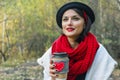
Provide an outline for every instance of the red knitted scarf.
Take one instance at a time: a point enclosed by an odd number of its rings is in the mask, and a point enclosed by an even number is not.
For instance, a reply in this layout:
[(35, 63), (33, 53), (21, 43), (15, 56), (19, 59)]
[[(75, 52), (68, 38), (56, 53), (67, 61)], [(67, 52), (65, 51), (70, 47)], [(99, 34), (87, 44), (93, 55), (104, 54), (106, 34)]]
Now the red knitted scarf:
[(67, 53), (69, 56), (70, 61), (69, 62), (69, 71), (67, 80), (75, 80), (77, 76), (86, 72), (87, 72), (87, 71), (90, 67), (93, 61), (97, 50), (99, 46), (99, 45), (94, 35), (90, 33), (89, 32), (87, 36), (86, 36), (82, 42), (80, 42), (80, 43), (76, 49), (73, 49), (70, 45), (68, 41), (66, 36), (64, 35), (62, 35), (53, 43), (52, 48), (52, 54), (55, 52), (67, 52)]

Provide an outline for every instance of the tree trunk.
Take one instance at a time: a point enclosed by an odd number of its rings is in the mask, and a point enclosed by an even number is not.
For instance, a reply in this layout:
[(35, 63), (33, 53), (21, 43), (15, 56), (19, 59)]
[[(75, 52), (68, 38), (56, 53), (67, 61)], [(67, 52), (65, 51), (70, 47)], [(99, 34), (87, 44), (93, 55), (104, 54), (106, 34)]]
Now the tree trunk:
[(4, 53), (0, 50), (0, 53), (2, 57), (2, 62), (5, 62), (7, 59)]
[(6, 20), (6, 14), (4, 14), (4, 17), (2, 30), (2, 51), (0, 51), (0, 52), (2, 56), (2, 60), (3, 62), (7, 60), (6, 59), (4, 52), (5, 52), (5, 42), (4, 44), (5, 40), (4, 37), (5, 39), (5, 32)]

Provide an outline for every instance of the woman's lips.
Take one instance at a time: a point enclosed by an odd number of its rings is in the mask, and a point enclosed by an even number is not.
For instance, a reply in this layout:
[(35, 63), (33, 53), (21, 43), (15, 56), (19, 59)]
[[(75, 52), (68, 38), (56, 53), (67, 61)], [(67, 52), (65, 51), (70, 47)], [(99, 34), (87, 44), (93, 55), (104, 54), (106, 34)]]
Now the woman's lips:
[(65, 29), (69, 32), (71, 32), (76, 29), (73, 28), (69, 28)]

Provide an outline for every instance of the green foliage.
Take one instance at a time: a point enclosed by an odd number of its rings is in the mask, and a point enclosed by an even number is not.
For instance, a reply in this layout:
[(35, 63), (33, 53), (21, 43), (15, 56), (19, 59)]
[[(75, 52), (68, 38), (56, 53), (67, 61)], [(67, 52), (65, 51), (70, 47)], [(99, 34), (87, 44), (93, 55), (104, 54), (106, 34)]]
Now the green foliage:
[[(119, 54), (120, 44), (120, 30), (119, 26), (120, 24), (119, 19), (120, 21), (120, 15), (117, 14), (119, 14), (119, 10), (117, 5), (120, 5), (116, 2), (118, 1), (109, 0), (111, 1), (103, 0), (98, 0), (100, 1), (95, 1), (97, 2), (95, 3), (99, 6), (95, 7), (94, 8), (96, 16), (96, 21), (94, 25), (93, 24), (92, 32), (95, 33), (100, 43), (101, 42), (104, 46), (105, 44), (105, 46), (111, 55), (116, 58), (120, 58), (120, 52)], [(93, 5), (91, 6), (95, 6), (95, 4)]]
[[(57, 26), (55, 19), (56, 13), (59, 7), (64, 4), (71, 1), (78, 1), (83, 2), (87, 4), (92, 7), (94, 11), (96, 16), (96, 20), (95, 24), (92, 25), (92, 30), (91, 30), (97, 37), (100, 42), (106, 46), (111, 55), (118, 58), (119, 57), (120, 57), (119, 53), (120, 47), (120, 27), (119, 29), (120, 21), (119, 23), (120, 19), (119, 11), (117, 6), (117, 2), (112, 0), (109, 1), (105, 0), (61, 0), (63, 1), (57, 0), (1, 0), (0, 3), (0, 11), (1, 9), (0, 16), (0, 37), (2, 38), (2, 33), (3, 33), (2, 29), (4, 21), (5, 23), (5, 38), (3, 39), (0, 39), (0, 44), (3, 44), (4, 41), (5, 46), (0, 45), (0, 50), (1, 52), (4, 47), (5, 51), (3, 52), (7, 58), (7, 61), (13, 61), (12, 59), (16, 58), (17, 59), (24, 60), (26, 61), (27, 59), (36, 58), (40, 57), (51, 45), (54, 40), (59, 36), (61, 31)], [(7, 18), (5, 21), (4, 19), (5, 15)], [(2, 59), (2, 57), (0, 54), (0, 58)], [(1, 63), (3, 62), (1, 61), (0, 61)]]

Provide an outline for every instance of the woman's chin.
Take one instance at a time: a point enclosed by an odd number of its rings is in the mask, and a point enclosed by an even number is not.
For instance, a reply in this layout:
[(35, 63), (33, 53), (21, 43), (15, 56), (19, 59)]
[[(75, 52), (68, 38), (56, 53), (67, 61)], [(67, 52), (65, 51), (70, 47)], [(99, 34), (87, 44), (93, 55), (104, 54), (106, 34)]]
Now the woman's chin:
[(64, 34), (68, 37), (74, 37), (76, 35), (72, 34)]

